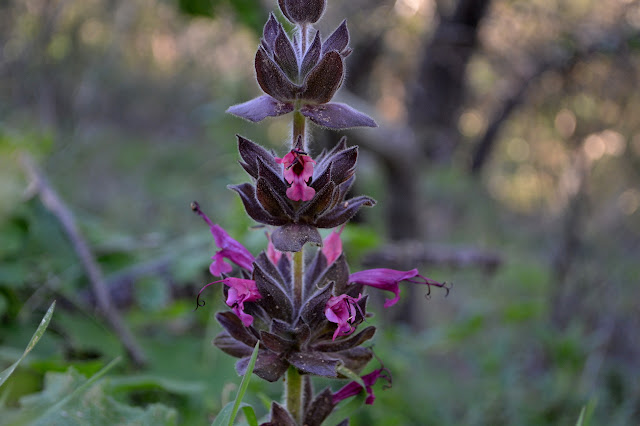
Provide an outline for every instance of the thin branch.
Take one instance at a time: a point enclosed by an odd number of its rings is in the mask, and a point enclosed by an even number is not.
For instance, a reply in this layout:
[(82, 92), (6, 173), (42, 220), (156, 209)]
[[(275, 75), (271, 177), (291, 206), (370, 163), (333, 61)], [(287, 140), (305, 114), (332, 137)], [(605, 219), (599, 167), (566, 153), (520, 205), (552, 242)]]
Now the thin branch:
[(469, 172), (476, 175), (480, 173), (492, 151), (500, 131), (515, 109), (525, 101), (530, 88), (544, 75), (549, 72), (558, 72), (567, 75), (577, 63), (588, 59), (597, 54), (616, 55), (625, 50), (629, 43), (638, 38), (640, 32), (634, 31), (619, 35), (614, 34), (610, 31), (600, 38), (580, 46), (576, 39), (575, 46), (562, 52), (558, 52), (558, 49), (550, 49), (551, 54), (526, 76), (520, 79), (519, 83), (511, 88), (510, 92), (501, 97), (505, 99), (494, 114), (485, 132), (475, 144), (475, 148)]
[(30, 181), (31, 190), (38, 194), (44, 206), (57, 218), (68, 237), (86, 272), (93, 289), (100, 310), (117, 335), (124, 346), (129, 356), (137, 366), (143, 366), (147, 360), (142, 348), (138, 345), (133, 335), (113, 305), (100, 268), (87, 242), (77, 226), (72, 213), (48, 182), (43, 174), (36, 166), (31, 158), (24, 153), (21, 159), (21, 163)]
[(392, 244), (388, 244), (366, 256), (363, 260), (363, 265), (384, 265), (395, 268), (406, 269), (418, 264), (444, 266), (456, 268), (471, 267), (479, 267), (488, 273), (493, 273), (502, 263), (502, 258), (499, 254), (492, 252), (470, 247), (455, 248), (422, 243), (418, 241), (403, 241)]

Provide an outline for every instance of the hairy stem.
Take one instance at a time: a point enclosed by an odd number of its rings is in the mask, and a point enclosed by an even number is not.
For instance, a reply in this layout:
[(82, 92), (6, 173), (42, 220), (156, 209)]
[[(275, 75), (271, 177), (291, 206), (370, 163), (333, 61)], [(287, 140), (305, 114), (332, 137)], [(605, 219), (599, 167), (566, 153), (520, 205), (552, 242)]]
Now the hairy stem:
[(306, 24), (301, 24), (303, 25), (299, 25), (299, 30), (301, 39), (300, 48), (300, 56), (299, 54), (300, 60), (303, 59), (307, 49), (307, 43), (308, 25)]
[(296, 421), (298, 424), (302, 424), (302, 403), (301, 405), (302, 397), (302, 376), (294, 366), (290, 366), (287, 371), (285, 383), (286, 381), (286, 408)]
[(303, 284), (304, 266), (304, 247), (298, 252), (293, 253), (293, 272), (294, 294), (294, 305), (297, 310), (301, 307)]
[[(302, 377), (294, 366), (290, 366), (286, 373), (285, 396), (286, 408), (298, 424), (302, 424)], [(298, 252), (293, 253), (293, 283), (294, 303), (295, 309), (300, 309), (302, 302), (303, 279), (304, 273), (304, 250), (303, 248)], [(296, 103), (293, 115), (293, 130), (292, 147), (295, 148), (298, 138), (302, 137), (303, 150), (306, 150), (306, 117), (300, 113), (300, 104), (298, 100)], [(300, 26), (301, 41), (300, 48), (301, 50), (300, 57), (303, 57), (306, 50), (307, 38), (307, 26)]]
[(303, 150), (307, 150), (306, 143), (306, 118), (299, 110), (299, 106), (297, 104), (296, 108), (293, 114), (293, 134), (292, 147), (295, 147), (295, 145), (299, 136), (302, 136)]

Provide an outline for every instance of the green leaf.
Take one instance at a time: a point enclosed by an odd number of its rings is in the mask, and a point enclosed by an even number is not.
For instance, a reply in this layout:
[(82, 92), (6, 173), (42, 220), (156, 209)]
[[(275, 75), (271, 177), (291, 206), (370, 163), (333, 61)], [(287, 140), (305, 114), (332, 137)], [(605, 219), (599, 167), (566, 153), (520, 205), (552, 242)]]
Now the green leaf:
[(257, 342), (253, 352), (251, 358), (244, 376), (234, 402), (226, 404), (215, 419), (211, 426), (232, 426), (238, 411), (242, 407), (251, 407), (247, 404), (242, 403), (242, 400), (247, 388), (254, 368), (258, 353), (259, 347), (259, 342)]
[(72, 392), (68, 394), (57, 402), (57, 403), (47, 409), (40, 417), (40, 419), (51, 415), (60, 411), (69, 401), (78, 396), (84, 392), (116, 365), (116, 364), (120, 362), (121, 358), (117, 357), (107, 365), (85, 382), (79, 386)]
[(8, 385), (4, 390), (0, 396), (0, 412), (2, 412), (5, 407), (7, 399), (8, 399), (12, 386)]
[(584, 419), (586, 406), (583, 406), (580, 412), (579, 418), (578, 419), (576, 423), (576, 426), (584, 426)]
[(171, 426), (177, 424), (176, 411), (161, 404), (152, 404), (144, 408), (129, 406), (117, 401), (109, 395), (108, 381), (100, 379), (119, 362), (120, 358), (117, 358), (88, 379), (73, 368), (64, 373), (47, 373), (45, 377), (44, 388), (41, 392), (20, 398), (21, 409), (15, 413), (7, 413), (6, 424), (16, 425), (45, 426), (83, 426), (89, 424), (93, 426), (130, 425), (146, 425)]
[(54, 301), (51, 305), (41, 321), (41, 322), (22, 355), (16, 362), (6, 369), (0, 373), (0, 387), (4, 383), (30, 351), (32, 350), (43, 335), (45, 331), (48, 326), (53, 314), (55, 307), (56, 302)]
[(366, 399), (366, 392), (363, 391), (348, 401), (348, 402), (339, 404), (338, 409), (333, 411), (331, 415), (322, 423), (322, 426), (336, 426), (345, 419), (351, 417), (364, 403)]
[(229, 423), (229, 418), (230, 420), (232, 410), (235, 405), (235, 401), (226, 404), (220, 411), (214, 420), (211, 426), (227, 426)]
[(591, 418), (593, 414), (596, 404), (594, 399), (591, 399), (586, 405), (582, 407), (579, 417), (576, 423), (576, 426), (589, 426)]
[(356, 382), (361, 386), (363, 390), (367, 388), (363, 380), (358, 374), (347, 368), (342, 365), (339, 365), (336, 369), (337, 372), (351, 379)]
[(247, 420), (247, 423), (251, 426), (258, 426), (258, 422), (257, 417), (254, 410), (252, 406), (248, 405), (242, 407), (244, 413)]
[(188, 15), (197, 16), (214, 17), (214, 12), (213, 5), (211, 0), (178, 0), (179, 10)]
[[(235, 401), (230, 401), (222, 408), (214, 420), (211, 426), (225, 426), (232, 425), (231, 420), (231, 415), (235, 407)], [(245, 409), (246, 407), (250, 407), (253, 411), (253, 408), (249, 404), (245, 403), (240, 403), (239, 408)]]
[(7, 312), (9, 308), (9, 304), (6, 298), (3, 294), (0, 293), (0, 318)]
[(161, 389), (177, 394), (186, 395), (200, 395), (206, 392), (206, 384), (202, 382), (198, 382), (172, 379), (157, 375), (131, 375), (123, 377), (110, 377), (108, 385), (109, 389), (118, 392), (126, 392), (146, 390)]

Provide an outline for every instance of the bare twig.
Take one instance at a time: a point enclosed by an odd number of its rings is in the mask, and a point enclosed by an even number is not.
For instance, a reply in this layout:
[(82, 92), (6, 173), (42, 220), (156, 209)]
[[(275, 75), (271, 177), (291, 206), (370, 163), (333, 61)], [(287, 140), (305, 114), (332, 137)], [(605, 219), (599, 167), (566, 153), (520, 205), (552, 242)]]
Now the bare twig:
[(363, 260), (363, 265), (383, 265), (402, 269), (411, 268), (418, 264), (445, 266), (457, 268), (468, 267), (480, 267), (489, 273), (493, 272), (502, 264), (502, 259), (499, 254), (470, 247), (456, 248), (426, 244), (416, 241), (404, 241), (386, 245), (378, 250), (367, 255)]
[(525, 101), (531, 87), (535, 85), (543, 75), (549, 72), (558, 72), (564, 75), (568, 75), (576, 64), (598, 54), (614, 56), (623, 53), (630, 42), (638, 38), (640, 32), (632, 31), (621, 34), (615, 34), (613, 30), (605, 32), (600, 38), (582, 44), (578, 43), (577, 37), (571, 37), (577, 41), (572, 44), (572, 48), (567, 48), (563, 50), (551, 49), (546, 58), (527, 75), (520, 78), (500, 98), (505, 99), (497, 108), (486, 130), (475, 143), (475, 147), (470, 168), (472, 174), (479, 174), (490, 156), (500, 131), (513, 112)]
[(28, 155), (23, 154), (21, 161), (23, 167), (30, 180), (31, 190), (38, 194), (44, 206), (57, 218), (71, 242), (84, 267), (96, 297), (97, 303), (102, 313), (117, 335), (124, 346), (129, 356), (137, 366), (143, 366), (146, 362), (146, 357), (142, 349), (137, 343), (135, 338), (114, 307), (105, 283), (102, 272), (87, 242), (78, 229), (71, 210), (67, 207)]

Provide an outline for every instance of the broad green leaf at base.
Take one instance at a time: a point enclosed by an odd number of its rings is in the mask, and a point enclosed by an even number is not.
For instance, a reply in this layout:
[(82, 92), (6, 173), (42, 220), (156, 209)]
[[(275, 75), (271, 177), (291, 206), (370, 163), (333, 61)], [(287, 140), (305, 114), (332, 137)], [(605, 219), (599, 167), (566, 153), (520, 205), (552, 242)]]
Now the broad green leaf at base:
[(145, 425), (172, 426), (178, 423), (176, 411), (161, 404), (151, 404), (144, 408), (129, 406), (117, 401), (108, 394), (108, 387), (106, 381), (100, 379), (117, 363), (117, 359), (88, 379), (71, 367), (66, 373), (47, 373), (45, 377), (44, 388), (41, 392), (21, 398), (21, 409), (17, 412), (3, 413), (0, 424), (40, 426), (78, 426)]

